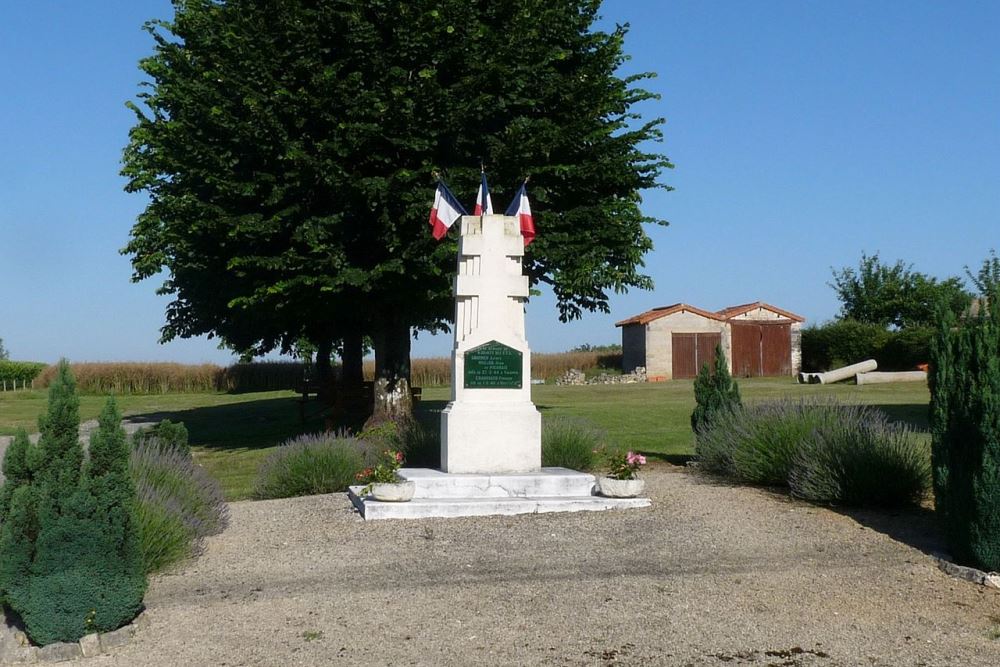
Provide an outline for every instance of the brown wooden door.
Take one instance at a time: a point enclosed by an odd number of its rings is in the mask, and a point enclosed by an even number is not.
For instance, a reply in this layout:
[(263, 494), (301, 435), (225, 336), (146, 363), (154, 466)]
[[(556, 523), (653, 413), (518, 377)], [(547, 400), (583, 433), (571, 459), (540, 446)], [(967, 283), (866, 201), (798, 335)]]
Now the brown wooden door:
[(711, 366), (715, 361), (715, 349), (721, 342), (721, 333), (672, 333), (672, 378), (677, 379), (694, 378), (703, 364), (707, 363)]
[(733, 373), (739, 377), (769, 377), (791, 375), (791, 355), (790, 324), (786, 322), (741, 322), (731, 321), (732, 339)]
[(761, 373), (761, 328), (758, 324), (750, 322), (746, 323), (731, 321), (732, 340), (733, 374), (738, 377), (758, 377)]
[(697, 334), (672, 333), (672, 375), (673, 379), (694, 378), (697, 373)]
[(791, 375), (791, 332), (789, 323), (767, 323), (761, 325), (762, 375), (770, 377)]
[(697, 371), (707, 362), (710, 368), (713, 368), (716, 360), (716, 347), (721, 344), (721, 333), (699, 333), (697, 336)]

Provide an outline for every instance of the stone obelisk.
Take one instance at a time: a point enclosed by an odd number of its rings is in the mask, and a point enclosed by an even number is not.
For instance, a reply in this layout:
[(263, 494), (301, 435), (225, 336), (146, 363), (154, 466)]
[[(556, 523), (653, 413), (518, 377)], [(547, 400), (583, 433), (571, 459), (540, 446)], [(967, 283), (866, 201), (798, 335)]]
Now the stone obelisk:
[(530, 350), (525, 337), (524, 307), (528, 294), (529, 284), (521, 265), (524, 249), (518, 218), (498, 215), (464, 216), (461, 220), (457, 273), (454, 285), (456, 306), (452, 368), (452, 400), (442, 413), (441, 467), (447, 473), (514, 473), (539, 471), (541, 464), (541, 416), (530, 400)]

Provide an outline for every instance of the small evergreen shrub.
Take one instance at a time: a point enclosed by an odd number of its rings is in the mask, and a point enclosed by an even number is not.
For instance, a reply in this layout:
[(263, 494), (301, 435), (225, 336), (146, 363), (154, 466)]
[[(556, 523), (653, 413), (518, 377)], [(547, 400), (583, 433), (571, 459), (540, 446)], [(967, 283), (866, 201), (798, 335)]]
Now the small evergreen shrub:
[(598, 453), (604, 445), (606, 440), (605, 434), (588, 421), (580, 419), (552, 417), (544, 419), (542, 431), (542, 465), (549, 467), (565, 467), (573, 470), (588, 471), (593, 469), (597, 463)]
[(994, 280), (980, 283), (985, 292), (978, 315), (957, 323), (953, 316), (944, 311), (933, 345), (930, 377), (933, 480), (936, 499), (936, 510), (956, 560), (987, 570), (1000, 571), (1000, 290), (995, 279), (999, 274), (995, 255), (983, 267), (980, 277), (990, 278), (990, 270), (995, 271)]
[(194, 462), (188, 453), (176, 447), (174, 443), (164, 444), (151, 438), (132, 447), (129, 463), (131, 476), (134, 481), (137, 493), (137, 516), (144, 569), (149, 573), (156, 572), (185, 559), (201, 553), (205, 537), (222, 532), (228, 524), (228, 510), (219, 483)]
[(930, 486), (930, 462), (927, 447), (916, 439), (907, 426), (889, 423), (883, 413), (866, 407), (846, 406), (837, 410), (838, 418), (815, 432), (814, 437), (804, 439), (794, 458), (788, 481), (793, 495), (814, 502), (853, 506), (893, 507), (920, 504)]
[(38, 445), (24, 445), (24, 439), (5, 458), (5, 467), (14, 473), (4, 486), (13, 485), (3, 495), (10, 498), (0, 535), (0, 600), (20, 616), (29, 637), (38, 644), (77, 640), (86, 634), (113, 630), (131, 621), (140, 610), (146, 586), (135, 519), (135, 491), (128, 473), (128, 450), (119, 412), (111, 399), (100, 416), (98, 429), (91, 436), (88, 461), (84, 462), (83, 449), (78, 441), (79, 401), (67, 362), (62, 362), (50, 387), (47, 413), (39, 420), (41, 435)]
[(704, 363), (694, 382), (694, 391), (696, 406), (691, 416), (692, 430), (697, 434), (708, 426), (722, 413), (730, 411), (742, 404), (737, 384), (730, 374), (727, 360), (721, 346), (717, 346), (714, 368)]
[(280, 498), (339, 492), (345, 491), (357, 476), (373, 459), (372, 452), (374, 448), (363, 441), (343, 434), (333, 433), (320, 433), (300, 436), (285, 443), (268, 456), (260, 467), (253, 491), (254, 497), (259, 499)]
[(190, 448), (188, 440), (188, 431), (182, 422), (174, 423), (168, 420), (164, 420), (155, 425), (141, 428), (132, 435), (132, 446), (137, 447), (154, 442), (161, 447), (174, 448), (185, 454), (190, 455)]

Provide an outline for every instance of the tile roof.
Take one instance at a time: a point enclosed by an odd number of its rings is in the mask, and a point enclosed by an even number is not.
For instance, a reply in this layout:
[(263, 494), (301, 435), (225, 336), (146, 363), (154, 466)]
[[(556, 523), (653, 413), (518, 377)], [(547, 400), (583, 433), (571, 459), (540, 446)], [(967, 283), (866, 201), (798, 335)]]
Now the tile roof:
[(618, 327), (633, 324), (646, 324), (656, 319), (680, 312), (690, 312), (706, 318), (720, 321), (724, 318), (715, 313), (708, 311), (683, 303), (679, 303), (671, 305), (655, 308), (618, 322), (614, 325)]

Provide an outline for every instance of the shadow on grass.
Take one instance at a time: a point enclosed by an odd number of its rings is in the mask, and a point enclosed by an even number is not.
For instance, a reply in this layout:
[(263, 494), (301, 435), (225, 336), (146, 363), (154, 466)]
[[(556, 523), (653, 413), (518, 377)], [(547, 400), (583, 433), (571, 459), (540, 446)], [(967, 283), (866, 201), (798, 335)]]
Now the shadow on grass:
[(646, 457), (647, 459), (661, 461), (676, 466), (685, 467), (696, 458), (694, 454), (665, 453), (654, 451), (640, 450), (638, 453)]
[(297, 399), (291, 397), (258, 400), (231, 404), (141, 414), (128, 417), (129, 421), (154, 423), (166, 419), (175, 422), (183, 422), (188, 430), (191, 444), (214, 450), (245, 449), (256, 449), (274, 446), (300, 434), (324, 430), (324, 421), (321, 415), (314, 412), (319, 405), (308, 405), (305, 422), (301, 421)]
[(884, 412), (891, 421), (903, 423), (908, 425), (918, 432), (929, 432), (929, 408), (927, 404), (921, 404), (874, 404), (871, 406)]
[[(317, 401), (310, 402), (305, 407), (305, 421), (301, 421), (298, 399), (293, 397), (256, 400), (245, 402), (172, 411), (162, 411), (128, 416), (129, 421), (140, 423), (156, 423), (165, 419), (175, 422), (183, 422), (188, 430), (191, 444), (211, 450), (256, 449), (271, 447), (302, 434), (323, 431), (326, 427), (326, 411)], [(430, 426), (448, 403), (443, 400), (429, 400), (418, 403), (416, 411), (417, 418)], [(356, 430), (361, 426), (355, 421), (348, 420), (333, 426)]]

